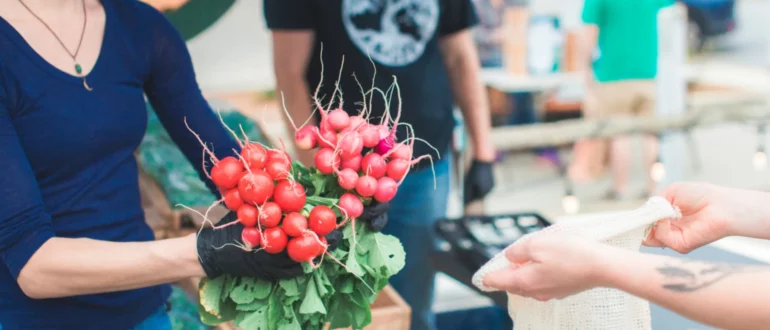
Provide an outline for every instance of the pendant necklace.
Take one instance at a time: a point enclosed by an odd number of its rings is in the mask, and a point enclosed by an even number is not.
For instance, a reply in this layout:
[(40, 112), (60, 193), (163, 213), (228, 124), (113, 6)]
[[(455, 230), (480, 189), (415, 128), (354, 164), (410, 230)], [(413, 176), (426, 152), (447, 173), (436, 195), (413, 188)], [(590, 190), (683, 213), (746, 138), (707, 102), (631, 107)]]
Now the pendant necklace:
[(74, 53), (71, 52), (53, 30), (21, 0), (19, 1), (27, 10), (31, 14), (45, 26), (53, 35), (64, 49), (72, 57), (73, 61), (74, 68), (76, 72), (83, 80), (83, 84), (84, 88), (88, 91), (94, 90), (87, 84), (86, 76), (82, 74), (82, 66), (78, 63), (77, 58), (83, 39), (85, 31), (87, 24), (87, 13), (85, 5), (85, 0), (81, 1), (83, 9), (84, 20), (80, 38), (76, 49)]

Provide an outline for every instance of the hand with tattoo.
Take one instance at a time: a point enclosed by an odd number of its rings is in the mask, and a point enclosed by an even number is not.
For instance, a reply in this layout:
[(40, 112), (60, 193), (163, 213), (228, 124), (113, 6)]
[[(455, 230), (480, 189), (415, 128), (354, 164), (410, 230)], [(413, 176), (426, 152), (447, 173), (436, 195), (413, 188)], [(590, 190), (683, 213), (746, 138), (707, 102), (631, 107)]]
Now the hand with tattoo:
[(770, 215), (770, 195), (762, 192), (734, 189), (702, 183), (681, 183), (672, 185), (663, 192), (663, 197), (680, 209), (683, 218), (676, 220), (664, 220), (657, 223), (643, 243), (645, 246), (666, 247), (681, 253), (687, 253), (702, 246), (728, 236), (742, 236), (762, 238), (770, 238), (770, 221), (766, 220)]

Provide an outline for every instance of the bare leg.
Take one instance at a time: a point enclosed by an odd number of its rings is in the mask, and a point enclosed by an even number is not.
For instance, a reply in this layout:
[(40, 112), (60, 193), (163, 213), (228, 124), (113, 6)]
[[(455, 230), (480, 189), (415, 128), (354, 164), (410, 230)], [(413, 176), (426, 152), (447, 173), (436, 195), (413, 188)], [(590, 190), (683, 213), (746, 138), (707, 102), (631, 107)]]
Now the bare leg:
[(627, 136), (619, 136), (612, 139), (611, 144), (610, 162), (613, 176), (613, 191), (620, 196), (624, 193), (628, 182), (630, 168), (631, 154), (631, 139)]
[(659, 145), (657, 136), (651, 135), (645, 135), (644, 138), (645, 162), (645, 167), (647, 180), (648, 184), (648, 191), (647, 191), (650, 195), (654, 195), (657, 189), (657, 184), (652, 179), (650, 173), (652, 166), (657, 160), (659, 152)]

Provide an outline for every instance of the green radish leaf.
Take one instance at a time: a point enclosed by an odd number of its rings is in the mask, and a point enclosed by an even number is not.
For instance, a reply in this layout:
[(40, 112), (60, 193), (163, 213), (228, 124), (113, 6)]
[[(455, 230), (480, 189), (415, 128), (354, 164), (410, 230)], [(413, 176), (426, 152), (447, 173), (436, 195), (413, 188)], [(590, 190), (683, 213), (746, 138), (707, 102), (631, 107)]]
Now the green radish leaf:
[(242, 329), (257, 330), (269, 330), (268, 315), (268, 307), (269, 306), (265, 305), (257, 310), (253, 312), (249, 313), (242, 313), (245, 317), (240, 321), (236, 319), (235, 326)]
[(322, 301), (319, 296), (319, 293), (316, 287), (315, 281), (310, 280), (308, 283), (304, 298), (301, 305), (299, 309), (299, 314), (306, 314), (317, 313), (326, 314), (327, 311)]
[(283, 295), (280, 291), (276, 291), (269, 297), (268, 306), (268, 324), (273, 325), (277, 325), (281, 322), (284, 317), (283, 312)]
[(293, 278), (294, 279), (285, 279), (280, 281), (279, 283), (280, 287), (284, 290), (286, 295), (289, 296), (296, 296), (300, 294), (298, 287), (298, 285), (297, 280)]
[(377, 233), (373, 235), (365, 235), (359, 243), (369, 247), (368, 259), (368, 263), (373, 269), (377, 270), (383, 268), (387, 270), (386, 276), (390, 277), (398, 273), (405, 265), (405, 252), (403, 247), (398, 239), (392, 236)]
[(229, 296), (234, 287), (237, 285), (238, 281), (239, 278), (234, 276), (226, 275), (221, 276), (225, 278), (222, 291), (220, 297), (222, 301), (226, 300)]
[(225, 276), (220, 276), (215, 279), (203, 278), (199, 284), (199, 305), (208, 313), (218, 318), (221, 316), (220, 306), (222, 302), (221, 296), (222, 296), (223, 285), (225, 281)]
[(345, 264), (349, 272), (355, 275), (360, 277), (364, 275), (364, 271), (361, 267), (358, 261), (357, 254), (355, 253), (349, 253)]
[(335, 288), (324, 271), (318, 271), (314, 273), (315, 284), (320, 297), (326, 297), (329, 295), (334, 294)]
[(333, 298), (330, 306), (330, 310), (335, 311), (329, 315), (328, 321), (330, 322), (330, 328), (332, 329), (345, 328), (351, 325), (353, 320), (352, 309), (348, 308), (347, 304), (343, 301), (346, 300), (346, 295), (338, 295)]
[(264, 299), (268, 297), (272, 291), (273, 289), (273, 283), (269, 281), (258, 279), (257, 284), (253, 291), (256, 299)]
[(347, 277), (342, 283), (342, 284), (339, 290), (340, 293), (349, 294), (353, 292), (354, 286), (354, 280), (356, 280), (352, 277)]
[(247, 304), (239, 304), (236, 306), (236, 310), (241, 311), (250, 312), (255, 311), (263, 307), (267, 307), (268, 303), (268, 301), (264, 299), (260, 300), (256, 299), (251, 302)]
[(278, 325), (277, 330), (303, 330), (300, 326), (293, 309), (289, 311), (291, 312), (288, 316), (289, 321), (288, 323), (284, 322)]
[(257, 299), (264, 299), (268, 297), (272, 289), (273, 283), (259, 279), (247, 277), (241, 277), (239, 284), (234, 287), (230, 294), (230, 298), (237, 304), (248, 304)]
[(237, 305), (233, 301), (229, 299), (225, 301), (220, 305), (220, 320), (224, 322), (228, 322), (234, 320), (234, 319), (238, 313), (237, 308), (236, 310)]
[(206, 310), (201, 304), (198, 304), (198, 311), (200, 315), (200, 320), (205, 324), (211, 326), (216, 326), (224, 322), (224, 321), (220, 320), (219, 317), (212, 314), (207, 311)]

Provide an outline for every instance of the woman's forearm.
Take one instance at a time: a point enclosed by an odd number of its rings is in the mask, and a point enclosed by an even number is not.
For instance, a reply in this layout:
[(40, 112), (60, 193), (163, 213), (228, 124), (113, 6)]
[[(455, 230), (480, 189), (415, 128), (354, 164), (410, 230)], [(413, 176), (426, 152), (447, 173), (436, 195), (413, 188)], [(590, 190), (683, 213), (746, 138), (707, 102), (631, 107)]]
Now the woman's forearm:
[(88, 239), (52, 238), (40, 247), (20, 272), (18, 283), (28, 297), (39, 299), (128, 290), (173, 282), (192, 277), (206, 276), (197, 257), (196, 238), (193, 234), (186, 237), (148, 242), (111, 242)]
[(617, 250), (603, 269), (608, 285), (640, 297), (694, 320), (721, 328), (734, 329), (757, 329), (765, 327), (770, 323), (770, 284), (767, 280), (770, 276), (770, 267), (761, 267), (741, 265), (720, 264), (635, 253)]

